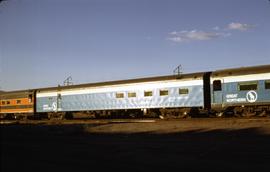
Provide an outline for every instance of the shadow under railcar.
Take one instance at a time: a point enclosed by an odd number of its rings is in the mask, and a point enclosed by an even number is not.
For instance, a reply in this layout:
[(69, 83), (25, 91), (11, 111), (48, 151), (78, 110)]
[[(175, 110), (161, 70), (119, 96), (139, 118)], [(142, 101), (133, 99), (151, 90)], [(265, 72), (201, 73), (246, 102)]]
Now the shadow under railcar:
[[(177, 129), (170, 132), (158, 129), (158, 125), (167, 125), (166, 123), (154, 124), (149, 125), (143, 124), (137, 125), (105, 123), (107, 124), (51, 125), (1, 125), (1, 171), (27, 170), (50, 171), (85, 171), (90, 169), (127, 171), (145, 171), (160, 170), (173, 171), (178, 170), (193, 171), (204, 170), (227, 171), (235, 170), (248, 171), (269, 171), (270, 148), (269, 145), (270, 141), (269, 128), (251, 127), (251, 126), (243, 128), (242, 124), (237, 128), (219, 128), (206, 129), (203, 127), (176, 129), (180, 126), (173, 124), (169, 130)], [(134, 127), (138, 127), (138, 132), (134, 131)], [(127, 127), (127, 132), (123, 131)], [(144, 131), (143, 126), (146, 127)]]

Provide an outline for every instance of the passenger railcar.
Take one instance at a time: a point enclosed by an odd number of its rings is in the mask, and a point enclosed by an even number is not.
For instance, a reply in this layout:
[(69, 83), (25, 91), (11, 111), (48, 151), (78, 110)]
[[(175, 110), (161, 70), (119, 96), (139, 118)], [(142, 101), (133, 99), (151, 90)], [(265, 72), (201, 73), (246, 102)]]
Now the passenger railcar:
[(25, 118), (28, 116), (33, 115), (35, 110), (35, 104), (34, 106), (35, 98), (34, 91), (32, 90), (27, 90), (25, 91), (3, 92), (1, 92), (0, 97), (0, 118), (6, 118), (4, 117), (11, 118), (21, 118), (19, 117)]
[(246, 67), (234, 69), (230, 69), (214, 71), (211, 76), (211, 99), (212, 109), (221, 114), (225, 113), (229, 113), (233, 115), (264, 114), (270, 110), (270, 65), (263, 65), (265, 66)]
[(100, 111), (107, 112), (121, 110), (127, 111), (130, 110), (140, 110), (146, 114), (155, 111), (157, 116), (161, 113), (160, 109), (173, 108), (185, 108), (185, 112), (191, 108), (202, 108), (205, 106), (204, 95), (204, 77), (205, 73), (196, 73), (194, 74), (189, 74), (178, 76), (173, 75), (169, 76), (157, 77), (137, 79), (109, 82), (79, 85), (75, 86), (58, 87), (38, 90), (36, 96), (36, 107), (38, 113), (67, 112), (86, 111), (90, 111), (98, 115)]

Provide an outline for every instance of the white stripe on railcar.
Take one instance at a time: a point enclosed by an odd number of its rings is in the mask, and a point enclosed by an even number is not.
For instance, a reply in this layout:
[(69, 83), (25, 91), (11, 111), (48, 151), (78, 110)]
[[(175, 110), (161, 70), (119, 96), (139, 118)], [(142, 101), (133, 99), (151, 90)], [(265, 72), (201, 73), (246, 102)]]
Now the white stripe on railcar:
[(93, 87), (74, 89), (70, 90), (58, 91), (60, 92), (55, 91), (51, 92), (37, 93), (37, 97), (46, 97), (57, 96), (57, 92), (64, 96), (65, 95), (71, 95), (84, 94), (97, 93), (114, 92), (118, 92), (144, 90), (148, 90), (165, 88), (176, 87), (186, 87), (190, 86), (203, 85), (203, 80), (201, 79), (196, 79), (198, 80), (194, 80), (184, 81), (174, 80), (158, 82), (137, 83), (129, 84), (113, 85), (109, 86)]
[(56, 97), (57, 96), (57, 92), (53, 91), (51, 92), (46, 92), (42, 93), (42, 92), (36, 94), (36, 97)]
[(212, 84), (214, 80), (223, 80), (224, 82), (224, 83), (241, 82), (249, 81), (264, 80), (269, 80), (270, 78), (270, 73), (265, 73), (261, 74), (254, 74), (248, 75), (234, 76), (218, 77), (211, 77), (211, 82)]

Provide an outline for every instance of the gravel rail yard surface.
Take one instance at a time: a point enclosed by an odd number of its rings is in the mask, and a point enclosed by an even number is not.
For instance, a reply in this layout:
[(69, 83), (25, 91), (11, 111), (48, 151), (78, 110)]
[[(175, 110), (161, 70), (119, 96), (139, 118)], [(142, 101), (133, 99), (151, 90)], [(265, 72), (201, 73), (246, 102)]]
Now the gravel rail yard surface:
[(101, 171), (196, 171), (211, 171), (270, 171), (270, 118), (204, 118), (202, 119), (189, 119), (167, 120), (152, 119), (138, 120), (56, 120), (9, 122), (1, 121), (1, 171), (92, 171), (96, 170)]

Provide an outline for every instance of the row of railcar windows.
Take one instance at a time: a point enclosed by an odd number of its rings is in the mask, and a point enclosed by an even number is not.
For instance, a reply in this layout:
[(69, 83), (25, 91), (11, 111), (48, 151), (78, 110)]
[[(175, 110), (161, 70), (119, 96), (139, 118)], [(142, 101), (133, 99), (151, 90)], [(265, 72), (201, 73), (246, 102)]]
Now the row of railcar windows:
[(9, 105), (10, 103), (10, 101), (2, 101), (1, 104), (4, 105)]
[[(241, 91), (253, 90), (257, 90), (258, 88), (258, 81), (249, 81), (247, 82), (242, 82), (238, 83), (238, 90)], [(213, 90), (216, 91), (221, 91), (222, 89), (222, 85), (220, 80), (214, 80), (213, 83)], [(270, 89), (270, 80), (266, 80), (264, 86), (265, 84), (265, 89)]]
[[(238, 83), (238, 90), (241, 91), (253, 90), (257, 90), (258, 88), (258, 81), (250, 81), (248, 82), (244, 82)], [(265, 80), (265, 81), (264, 85), (265, 89), (270, 89), (270, 80)]]
[[(5, 100), (7, 101), (1, 101), (1, 104), (4, 105), (10, 105), (11, 104), (10, 100)], [(33, 102), (33, 96), (31, 93), (28, 97), (28, 102), (31, 103)], [(21, 104), (22, 102), (22, 100), (16, 100), (16, 104)]]
[[(10, 101), (2, 101), (1, 104), (4, 105), (9, 105), (10, 103)], [(21, 104), (21, 100), (16, 100), (16, 104)]]
[[(187, 95), (189, 93), (189, 89), (185, 88), (183, 89), (179, 89), (179, 94), (182, 95)], [(160, 90), (159, 93), (160, 96), (168, 96), (169, 94), (169, 90), (167, 90), (163, 89), (165, 90)], [(144, 91), (144, 97), (149, 97), (153, 96), (153, 91)], [(127, 96), (129, 97), (127, 98), (133, 98), (137, 96), (136, 92), (128, 92)], [(117, 98), (124, 98), (124, 93), (116, 93), (115, 96)]]

